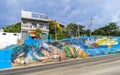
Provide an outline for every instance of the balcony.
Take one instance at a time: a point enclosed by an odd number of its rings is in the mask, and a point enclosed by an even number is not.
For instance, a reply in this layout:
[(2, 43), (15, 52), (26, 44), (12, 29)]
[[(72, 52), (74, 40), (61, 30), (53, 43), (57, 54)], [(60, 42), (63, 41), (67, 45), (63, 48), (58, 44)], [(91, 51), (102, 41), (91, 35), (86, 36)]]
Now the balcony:
[(20, 16), (24, 19), (37, 20), (45, 21), (49, 21), (48, 16), (47, 14), (38, 13), (34, 12), (24, 11), (22, 11), (22, 16)]
[[(21, 28), (22, 30), (33, 31), (37, 29), (38, 27), (25, 26), (22, 26)], [(50, 30), (45, 27), (39, 29), (43, 30), (41, 31), (50, 32), (48, 31)]]

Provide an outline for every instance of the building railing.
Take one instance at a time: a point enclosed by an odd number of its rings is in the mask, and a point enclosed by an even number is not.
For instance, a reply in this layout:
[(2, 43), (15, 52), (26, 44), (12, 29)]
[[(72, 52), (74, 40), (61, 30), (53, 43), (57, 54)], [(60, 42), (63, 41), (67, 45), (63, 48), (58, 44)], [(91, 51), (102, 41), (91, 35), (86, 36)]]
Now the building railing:
[(20, 17), (25, 18), (27, 18), (40, 20), (49, 21), (48, 15), (46, 14), (38, 13), (34, 12), (24, 11), (22, 9), (22, 16)]
[[(36, 27), (21, 27), (22, 30), (36, 30), (37, 28), (38, 27), (34, 28)], [(39, 28), (43, 31), (49, 31), (49, 29), (45, 28)]]

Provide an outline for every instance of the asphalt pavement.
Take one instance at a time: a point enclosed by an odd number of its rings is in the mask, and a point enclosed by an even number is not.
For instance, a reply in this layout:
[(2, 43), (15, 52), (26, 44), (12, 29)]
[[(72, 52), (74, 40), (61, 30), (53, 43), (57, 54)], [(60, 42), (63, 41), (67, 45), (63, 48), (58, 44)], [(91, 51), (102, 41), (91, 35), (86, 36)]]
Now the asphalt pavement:
[(120, 75), (120, 60), (116, 60), (118, 61), (115, 61), (107, 63), (100, 64), (89, 66), (85, 66), (81, 67), (81, 65), (76, 64), (78, 65), (67, 66), (69, 67), (64, 67), (56, 69), (47, 70), (47, 71), (38, 72), (27, 74), (24, 75)]
[(116, 74), (120, 75), (120, 54), (112, 54), (114, 55), (101, 56), (97, 57), (93, 57), (80, 59), (76, 59), (64, 61), (48, 64), (40, 65), (38, 65), (28, 66), (16, 68), (5, 70), (0, 71), (0, 75), (66, 75), (64, 74), (71, 75), (114, 75), (112, 74), (118, 75)]

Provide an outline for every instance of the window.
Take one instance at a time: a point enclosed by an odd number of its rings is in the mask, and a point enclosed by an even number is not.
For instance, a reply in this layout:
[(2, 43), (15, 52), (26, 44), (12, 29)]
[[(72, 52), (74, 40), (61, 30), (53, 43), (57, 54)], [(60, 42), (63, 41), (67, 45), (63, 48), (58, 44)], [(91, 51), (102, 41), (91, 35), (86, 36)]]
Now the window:
[(17, 34), (12, 34), (15, 36), (17, 36)]
[(46, 29), (49, 29), (49, 26), (46, 22)]
[(6, 35), (6, 33), (1, 34), (4, 35)]
[(23, 21), (23, 24), (27, 24), (27, 22)]
[(33, 28), (37, 28), (37, 23), (32, 23)]
[(42, 28), (44, 27), (44, 24), (42, 23), (39, 24), (41, 29)]

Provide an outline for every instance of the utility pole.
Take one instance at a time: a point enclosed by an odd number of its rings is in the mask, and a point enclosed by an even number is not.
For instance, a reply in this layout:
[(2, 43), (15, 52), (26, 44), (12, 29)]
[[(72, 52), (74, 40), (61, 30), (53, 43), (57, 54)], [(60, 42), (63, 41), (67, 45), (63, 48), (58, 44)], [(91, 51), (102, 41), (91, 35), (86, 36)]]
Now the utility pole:
[(118, 34), (120, 37), (120, 26), (118, 26), (118, 30), (119, 34)]
[[(56, 24), (55, 25), (55, 39), (57, 42), (57, 35), (56, 28)], [(56, 19), (55, 22), (56, 23)]]
[(93, 18), (91, 18), (90, 21), (90, 37), (92, 33), (92, 32), (93, 20)]
[(79, 24), (78, 27), (78, 38), (80, 35)]

